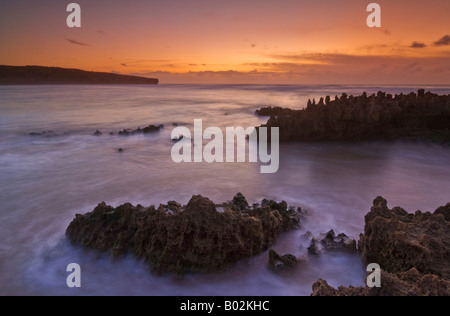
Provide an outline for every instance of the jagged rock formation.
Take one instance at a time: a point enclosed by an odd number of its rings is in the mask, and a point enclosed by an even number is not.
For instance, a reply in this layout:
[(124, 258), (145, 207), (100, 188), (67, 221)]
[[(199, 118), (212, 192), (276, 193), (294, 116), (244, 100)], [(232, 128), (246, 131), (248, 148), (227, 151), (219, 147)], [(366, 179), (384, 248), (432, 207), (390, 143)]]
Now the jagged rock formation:
[(335, 232), (332, 230), (326, 234), (323, 234), (321, 238), (312, 238), (310, 246), (308, 249), (308, 253), (311, 255), (316, 255), (320, 254), (323, 250), (347, 250), (357, 252), (357, 245), (356, 240), (351, 239), (343, 233), (336, 236)]
[(278, 253), (271, 249), (269, 252), (269, 266), (273, 271), (278, 272), (288, 270), (296, 266), (298, 262), (298, 260), (295, 256), (291, 254), (287, 254), (282, 256), (278, 254)]
[(361, 235), (358, 245), (362, 258), (367, 264), (376, 263), (382, 267), (382, 288), (367, 288), (341, 287), (337, 290), (331, 287), (323, 280), (316, 282), (313, 287), (313, 296), (369, 296), (376, 295), (383, 296), (450, 295), (450, 223), (448, 219), (450, 204), (440, 208), (433, 213), (425, 213), (418, 211), (413, 215), (398, 207), (389, 210), (387, 202), (384, 198), (378, 197), (370, 211), (365, 218), (365, 232)]
[(370, 213), (365, 216), (365, 231), (359, 242), (359, 249), (365, 262), (370, 263), (377, 263), (385, 270), (392, 273), (403, 272), (415, 267), (420, 273), (433, 274), (450, 280), (450, 224), (442, 215), (418, 212), (414, 214), (409, 214), (404, 210), (398, 207), (390, 210), (385, 199), (378, 197), (375, 201)]
[(382, 283), (380, 288), (356, 287), (340, 287), (336, 289), (332, 287), (324, 280), (320, 280), (314, 283), (312, 296), (450, 296), (450, 282), (434, 275), (426, 275), (420, 274), (414, 267), (412, 269), (406, 272), (400, 273), (396, 275), (381, 270), (381, 275)]
[(445, 206), (441, 207), (436, 210), (434, 214), (438, 214), (443, 215), (446, 220), (449, 221), (450, 221), (450, 203), (449, 203)]
[(332, 100), (328, 97), (319, 101), (318, 103), (309, 101), (306, 109), (294, 111), (289, 109), (273, 108), (264, 108), (256, 112), (261, 115), (272, 116), (264, 127), (280, 127), (280, 141), (352, 141), (395, 140), (401, 139), (410, 140), (426, 140), (441, 143), (450, 143), (450, 95), (439, 95), (419, 90), (417, 94), (413, 93), (406, 95), (402, 94), (393, 96), (382, 92), (369, 96), (365, 93), (361, 96), (355, 97), (345, 94)]
[(153, 205), (148, 208), (127, 204), (114, 208), (103, 203), (99, 204), (93, 212), (83, 215), (77, 215), (66, 231), (66, 235), (73, 244), (110, 253), (115, 257), (127, 254), (133, 254), (149, 263), (155, 271), (180, 273), (193, 272), (213, 272), (222, 270), (242, 259), (251, 257), (269, 249), (282, 232), (296, 228), (300, 224), (299, 216), (300, 210), (288, 209), (286, 203), (277, 203), (273, 201), (257, 208), (250, 208), (244, 197), (240, 194), (233, 200), (239, 204), (227, 207), (223, 213), (217, 211), (215, 204), (207, 198), (195, 195), (185, 207), (173, 201), (156, 209)]

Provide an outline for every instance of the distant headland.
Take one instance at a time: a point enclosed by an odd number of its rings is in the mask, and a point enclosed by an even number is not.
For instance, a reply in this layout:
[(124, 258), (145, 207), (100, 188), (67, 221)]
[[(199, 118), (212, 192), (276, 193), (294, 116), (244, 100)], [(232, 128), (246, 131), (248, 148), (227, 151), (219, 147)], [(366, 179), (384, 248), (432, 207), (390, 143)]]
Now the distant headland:
[(70, 69), (53, 67), (33, 66), (4, 66), (0, 65), (0, 85), (67, 85), (100, 84), (130, 84), (155, 85), (159, 83), (158, 79), (108, 73), (85, 71), (77, 69)]

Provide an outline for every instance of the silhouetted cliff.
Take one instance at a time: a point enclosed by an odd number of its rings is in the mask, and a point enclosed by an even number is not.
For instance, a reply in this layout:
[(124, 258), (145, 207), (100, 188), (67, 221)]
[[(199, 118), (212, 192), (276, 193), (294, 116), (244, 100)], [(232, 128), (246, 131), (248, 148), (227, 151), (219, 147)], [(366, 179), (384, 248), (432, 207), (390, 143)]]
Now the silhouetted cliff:
[(158, 79), (131, 76), (108, 73), (92, 72), (75, 69), (56, 68), (52, 67), (30, 66), (0, 66), (0, 85), (59, 85), (82, 84), (135, 84), (154, 85), (159, 83)]

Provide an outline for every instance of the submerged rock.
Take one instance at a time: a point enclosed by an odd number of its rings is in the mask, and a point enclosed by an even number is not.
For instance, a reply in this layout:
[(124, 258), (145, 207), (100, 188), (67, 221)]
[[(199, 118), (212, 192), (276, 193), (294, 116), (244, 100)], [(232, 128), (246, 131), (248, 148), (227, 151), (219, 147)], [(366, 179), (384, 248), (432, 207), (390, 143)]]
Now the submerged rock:
[(396, 275), (381, 270), (381, 288), (355, 287), (340, 287), (336, 289), (332, 287), (324, 280), (320, 280), (314, 283), (312, 296), (450, 296), (450, 283), (449, 281), (430, 274), (426, 275), (420, 274), (414, 267), (408, 271), (400, 273)]
[(290, 269), (294, 267), (298, 264), (298, 260), (295, 256), (291, 254), (287, 254), (283, 256), (281, 256), (276, 252), (274, 250), (270, 250), (269, 255), (269, 266), (273, 271), (278, 272)]
[(446, 221), (444, 217), (440, 215), (442, 208), (438, 209), (438, 214), (424, 213), (419, 211), (414, 214), (409, 214), (404, 210), (398, 207), (390, 210), (385, 199), (378, 197), (375, 201), (370, 213), (365, 216), (365, 231), (359, 242), (359, 247), (363, 260), (368, 263), (378, 263), (382, 269), (391, 273), (404, 272), (414, 267), (421, 273), (436, 275), (450, 280), (450, 222)]
[(77, 215), (67, 229), (66, 235), (73, 244), (110, 253), (115, 257), (130, 254), (143, 259), (151, 265), (155, 271), (180, 273), (195, 272), (213, 272), (222, 270), (244, 258), (249, 258), (267, 250), (274, 243), (281, 233), (297, 227), (300, 223), (298, 214), (291, 213), (285, 208), (277, 209), (266, 205), (259, 208), (250, 208), (244, 212), (237, 212), (229, 207), (222, 214), (216, 210), (216, 205), (206, 197), (194, 196), (185, 208), (176, 202), (169, 202), (167, 206), (161, 206), (157, 209), (153, 206), (148, 208), (127, 204), (114, 208), (103, 203), (99, 204), (93, 212), (83, 215)]
[(420, 141), (425, 140), (446, 144), (450, 144), (450, 95), (439, 95), (419, 90), (418, 94), (413, 93), (406, 95), (402, 94), (394, 96), (381, 92), (367, 97), (366, 93), (358, 97), (343, 95), (332, 100), (327, 96), (325, 103), (322, 98), (317, 106), (315, 101), (309, 101), (306, 110), (293, 110), (278, 108), (263, 108), (257, 111), (260, 115), (272, 116), (264, 127), (280, 127), (280, 141), (360, 141), (383, 140), (395, 140), (399, 139)]

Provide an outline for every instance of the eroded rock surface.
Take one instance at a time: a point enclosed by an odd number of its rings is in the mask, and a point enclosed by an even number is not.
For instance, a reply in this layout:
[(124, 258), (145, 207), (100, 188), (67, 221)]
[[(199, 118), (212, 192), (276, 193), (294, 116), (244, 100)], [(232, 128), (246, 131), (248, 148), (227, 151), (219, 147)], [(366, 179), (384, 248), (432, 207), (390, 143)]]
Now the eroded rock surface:
[(313, 296), (450, 296), (450, 224), (448, 217), (450, 204), (439, 208), (433, 213), (418, 211), (414, 214), (410, 214), (400, 207), (389, 209), (387, 201), (381, 197), (377, 197), (370, 212), (365, 216), (365, 232), (361, 236), (358, 245), (362, 258), (367, 264), (376, 263), (382, 267), (381, 280), (381, 288), (356, 287), (340, 287), (336, 289), (328, 285), (327, 281), (319, 280), (313, 286)]
[(287, 208), (287, 204), (269, 201), (260, 207), (254, 208), (248, 207), (243, 196), (239, 193), (233, 200), (239, 204), (227, 208), (224, 212), (218, 212), (214, 203), (207, 198), (195, 195), (185, 207), (173, 201), (158, 208), (152, 207), (147, 208), (125, 204), (116, 208), (107, 205), (103, 202), (97, 206), (93, 212), (83, 215), (77, 215), (66, 231), (66, 235), (73, 244), (110, 253), (116, 257), (132, 253), (138, 258), (142, 258), (152, 266), (155, 271), (180, 273), (193, 272), (213, 272), (222, 270), (242, 259), (251, 257), (269, 249), (274, 243), (281, 233), (298, 227), (300, 223), (298, 212)]
[(326, 281), (322, 280), (317, 281), (313, 286), (313, 291), (312, 296), (450, 296), (450, 282), (434, 275), (423, 275), (413, 268), (406, 272), (395, 275), (381, 270), (381, 277), (382, 283), (380, 288), (356, 287), (340, 287), (336, 289), (330, 286)]
[(269, 266), (273, 271), (278, 272), (288, 270), (296, 266), (298, 262), (298, 260), (295, 256), (291, 254), (287, 254), (282, 256), (273, 250), (270, 250), (269, 255)]
[(444, 217), (438, 214), (424, 213), (419, 211), (414, 214), (410, 214), (398, 207), (389, 210), (386, 199), (379, 197), (375, 201), (370, 213), (365, 216), (365, 231), (359, 242), (359, 249), (365, 262), (370, 263), (378, 263), (382, 269), (392, 273), (404, 272), (414, 267), (421, 273), (436, 275), (450, 280), (450, 222), (446, 221)]
[(360, 141), (383, 140), (396, 140), (400, 139), (420, 141), (424, 140), (448, 144), (450, 143), (450, 95), (439, 95), (419, 90), (417, 94), (413, 93), (406, 95), (402, 94), (394, 96), (383, 92), (369, 96), (365, 93), (361, 96), (356, 97), (345, 94), (332, 100), (328, 97), (320, 100), (317, 104), (315, 100), (308, 102), (307, 108), (303, 110), (294, 110), (278, 108), (263, 108), (257, 111), (258, 114), (271, 117), (265, 126), (269, 127), (280, 127), (280, 141), (305, 141), (309, 142), (324, 141)]
[(312, 238), (310, 246), (308, 249), (308, 253), (312, 255), (317, 255), (326, 250), (345, 250), (357, 252), (357, 245), (356, 241), (349, 238), (349, 237), (342, 233), (336, 236), (334, 229), (329, 232), (323, 235), (319, 238)]

